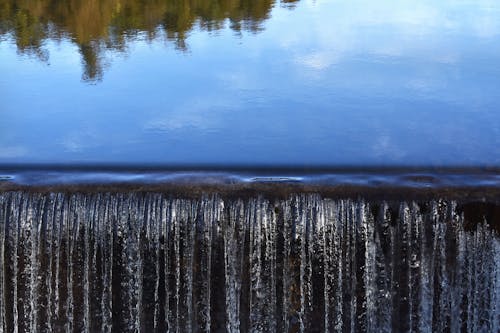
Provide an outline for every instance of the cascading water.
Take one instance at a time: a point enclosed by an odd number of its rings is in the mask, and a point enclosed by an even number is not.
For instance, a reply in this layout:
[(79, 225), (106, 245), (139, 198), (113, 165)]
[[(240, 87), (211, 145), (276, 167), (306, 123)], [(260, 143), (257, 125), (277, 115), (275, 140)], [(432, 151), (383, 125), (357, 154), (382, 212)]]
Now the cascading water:
[(452, 200), (431, 200), (424, 202), (379, 202), (345, 199), (331, 199), (315, 194), (299, 194), (281, 198), (267, 198), (256, 195), (238, 198), (209, 194), (184, 199), (161, 193), (57, 193), (26, 191), (0, 192), (0, 331), (5, 332), (209, 332), (407, 332), (498, 332), (500, 327), (500, 239), (491, 222), (481, 215), (477, 221), (469, 221), (460, 204)]

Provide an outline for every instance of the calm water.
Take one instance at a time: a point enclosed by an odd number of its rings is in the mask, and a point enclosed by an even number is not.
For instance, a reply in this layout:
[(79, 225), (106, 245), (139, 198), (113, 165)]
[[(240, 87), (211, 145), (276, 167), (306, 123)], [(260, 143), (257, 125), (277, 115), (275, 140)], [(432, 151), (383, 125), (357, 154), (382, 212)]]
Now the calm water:
[(153, 0), (147, 1), (125, 0), (46, 0), (34, 1), (0, 0), (0, 164), (36, 164), (235, 165), (378, 166), (382, 165), (455, 166), (500, 166), (500, 3), (496, 1), (347, 1)]

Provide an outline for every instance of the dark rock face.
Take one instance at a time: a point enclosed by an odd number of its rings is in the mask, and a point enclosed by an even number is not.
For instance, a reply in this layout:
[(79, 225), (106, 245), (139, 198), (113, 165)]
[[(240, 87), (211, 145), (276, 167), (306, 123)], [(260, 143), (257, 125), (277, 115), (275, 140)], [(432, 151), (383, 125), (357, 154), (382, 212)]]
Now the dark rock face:
[(241, 197), (213, 194), (196, 195), (189, 197), (147, 192), (116, 193), (96, 192), (65, 193), (12, 191), (0, 193), (0, 331), (38, 332), (67, 331), (106, 332), (191, 332), (211, 331), (246, 332), (391, 332), (417, 331), (426, 332), (498, 332), (500, 311), (500, 238), (497, 232), (499, 221), (498, 206), (493, 203), (463, 203), (449, 199), (431, 199), (417, 202), (401, 200), (380, 201), (357, 199), (330, 199), (318, 194), (292, 194), (285, 198), (254, 196)]

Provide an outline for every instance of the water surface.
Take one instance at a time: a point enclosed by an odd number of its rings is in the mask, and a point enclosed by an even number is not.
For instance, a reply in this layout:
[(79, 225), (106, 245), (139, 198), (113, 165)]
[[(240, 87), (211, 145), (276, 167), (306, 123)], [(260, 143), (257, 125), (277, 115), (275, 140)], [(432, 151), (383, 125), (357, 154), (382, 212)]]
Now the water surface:
[(346, 1), (261, 1), (227, 0), (223, 1), (117, 0), (90, 1), (60, 0), (29, 2), (0, 0), (0, 164), (198, 165), (307, 166), (500, 166), (500, 4), (493, 1)]

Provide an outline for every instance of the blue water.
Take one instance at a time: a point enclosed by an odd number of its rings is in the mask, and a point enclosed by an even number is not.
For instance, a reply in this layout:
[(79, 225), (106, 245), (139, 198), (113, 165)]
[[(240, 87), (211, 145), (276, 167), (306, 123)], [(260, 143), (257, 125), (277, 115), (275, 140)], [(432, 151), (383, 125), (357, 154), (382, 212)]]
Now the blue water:
[[(256, 9), (250, 8), (240, 21), (223, 16), (216, 19), (192, 12), (194, 18), (180, 41), (178, 28), (169, 24), (169, 16), (163, 16), (163, 25), (152, 22), (153, 31), (114, 20), (99, 33), (80, 31), (66, 21), (55, 22), (43, 15), (37, 18), (49, 26), (35, 44), (30, 34), (27, 46), (20, 42), (23, 36), (10, 22), (19, 9), (0, 16), (0, 164), (130, 165), (347, 166), (500, 166), (500, 3), (495, 1), (336, 1), (302, 0), (291, 4), (268, 1), (264, 14), (252, 16)], [(93, 57), (86, 55), (82, 40), (99, 50), (96, 68), (90, 67)], [(120, 47), (109, 45), (112, 38), (124, 40)], [(125, 26), (115, 37), (109, 32)], [(0, 0), (2, 6), (13, 1)], [(234, 22), (243, 26), (235, 30)]]

